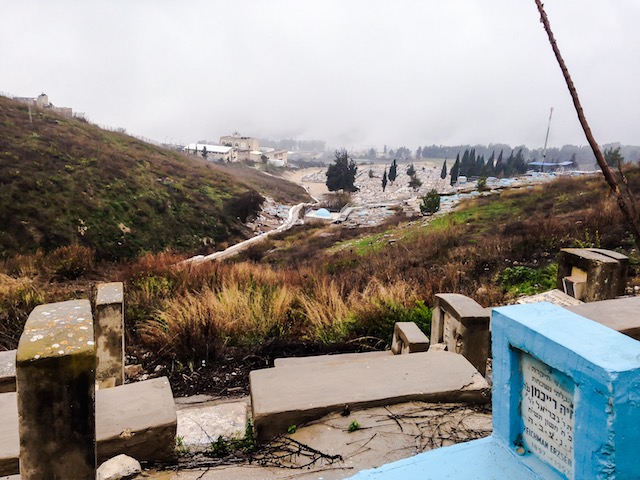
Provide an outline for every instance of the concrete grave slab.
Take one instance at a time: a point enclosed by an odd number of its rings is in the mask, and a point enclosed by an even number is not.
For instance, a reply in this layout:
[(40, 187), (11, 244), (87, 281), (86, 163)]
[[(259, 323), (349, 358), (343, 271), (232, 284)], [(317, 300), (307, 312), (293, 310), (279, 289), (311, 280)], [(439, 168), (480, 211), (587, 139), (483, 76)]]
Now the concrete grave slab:
[(286, 431), (291, 424), (297, 425), (343, 409), (345, 405), (355, 409), (412, 401), (455, 402), (488, 402), (488, 383), (464, 357), (450, 352), (420, 352), (408, 355), (390, 355), (372, 358), (366, 361), (325, 364), (300, 365), (251, 371), (250, 376), (251, 397), (253, 418), (258, 438), (265, 439)]
[(567, 309), (577, 314), (590, 319), (615, 330), (637, 340), (640, 340), (640, 296), (617, 299), (613, 299), (594, 302), (568, 307)]
[[(133, 457), (140, 461), (171, 460), (175, 458), (176, 415), (170, 385), (165, 377), (154, 379), (96, 391), (96, 430), (98, 462), (103, 462), (116, 455), (124, 453)], [(18, 430), (18, 418), (16, 392), (0, 394), (0, 475), (10, 475), (18, 472), (19, 443)]]
[(183, 409), (177, 411), (177, 437), (181, 439), (182, 444), (192, 452), (206, 450), (220, 437), (227, 439), (235, 439), (242, 438), (245, 434), (248, 418), (248, 406), (246, 402), (233, 402), (223, 404), (192, 407)]
[(292, 357), (276, 358), (274, 361), (274, 367), (282, 367), (317, 364), (341, 364), (347, 362), (351, 362), (368, 361), (375, 358), (386, 357), (394, 354), (390, 351), (375, 351), (373, 352), (349, 353), (338, 354), (318, 355), (303, 357)]
[(8, 351), (0, 351), (0, 393), (13, 392), (16, 390), (15, 370), (16, 350), (10, 350)]

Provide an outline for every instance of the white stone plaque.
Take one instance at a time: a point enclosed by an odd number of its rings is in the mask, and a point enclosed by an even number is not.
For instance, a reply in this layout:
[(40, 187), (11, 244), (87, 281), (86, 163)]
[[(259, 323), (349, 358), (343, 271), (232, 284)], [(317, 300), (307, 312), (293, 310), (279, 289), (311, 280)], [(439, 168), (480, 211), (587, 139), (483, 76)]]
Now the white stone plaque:
[(573, 447), (574, 425), (574, 394), (575, 384), (569, 377), (554, 369), (525, 353), (521, 353), (521, 366), (523, 378), (521, 412), (523, 423), (522, 438), (527, 449), (571, 479), (574, 479), (574, 454)]

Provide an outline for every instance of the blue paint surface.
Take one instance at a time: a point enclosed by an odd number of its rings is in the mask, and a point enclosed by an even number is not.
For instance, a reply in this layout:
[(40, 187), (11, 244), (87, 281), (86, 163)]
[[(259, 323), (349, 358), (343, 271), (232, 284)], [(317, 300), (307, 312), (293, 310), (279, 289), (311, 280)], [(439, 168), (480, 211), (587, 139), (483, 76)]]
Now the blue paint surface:
[(613, 330), (547, 302), (495, 308), (492, 318), (493, 364), (493, 434), (488, 438), (431, 451), (372, 470), (360, 472), (352, 479), (458, 479), (462, 480), (515, 479), (563, 480), (567, 477), (530, 452), (518, 456), (515, 451), (520, 442), (523, 426), (520, 404), (523, 383), (520, 362), (522, 352), (527, 353), (569, 379), (574, 391), (575, 423), (573, 450), (574, 454), (573, 478), (577, 480), (626, 479), (640, 479), (640, 456), (637, 452), (640, 441), (640, 430), (637, 426), (640, 416), (640, 343)]

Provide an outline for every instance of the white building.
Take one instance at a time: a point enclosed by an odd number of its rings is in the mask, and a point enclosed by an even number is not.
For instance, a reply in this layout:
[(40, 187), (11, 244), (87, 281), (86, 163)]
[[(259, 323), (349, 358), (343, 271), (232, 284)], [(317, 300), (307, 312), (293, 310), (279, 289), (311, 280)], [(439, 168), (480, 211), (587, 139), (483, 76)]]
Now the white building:
[(231, 162), (236, 160), (233, 148), (228, 146), (207, 144), (192, 143), (183, 148), (187, 153), (195, 155), (202, 155), (206, 150), (206, 159), (210, 161), (220, 161)]

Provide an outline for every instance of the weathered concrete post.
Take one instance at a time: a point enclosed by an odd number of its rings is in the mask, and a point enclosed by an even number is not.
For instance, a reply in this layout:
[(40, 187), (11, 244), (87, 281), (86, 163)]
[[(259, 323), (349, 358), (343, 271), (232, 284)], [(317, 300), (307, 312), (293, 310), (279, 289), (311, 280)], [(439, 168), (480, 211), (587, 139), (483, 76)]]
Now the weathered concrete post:
[(96, 321), (95, 326), (97, 363), (96, 368), (96, 379), (100, 388), (108, 388), (124, 384), (124, 315), (123, 284), (119, 282), (98, 284), (96, 300)]
[(431, 330), (431, 343), (444, 343), (449, 351), (461, 354), (484, 376), (486, 372), (486, 364), (490, 349), (490, 311), (484, 308), (472, 299), (460, 294), (450, 294), (443, 293), (435, 295), (435, 302)]
[(20, 472), (22, 480), (42, 480), (55, 479), (94, 480), (96, 471), (95, 410), (95, 352), (91, 306), (88, 300), (73, 300), (64, 302), (38, 306), (30, 314), (19, 342), (16, 359), (16, 374), (20, 444)]

